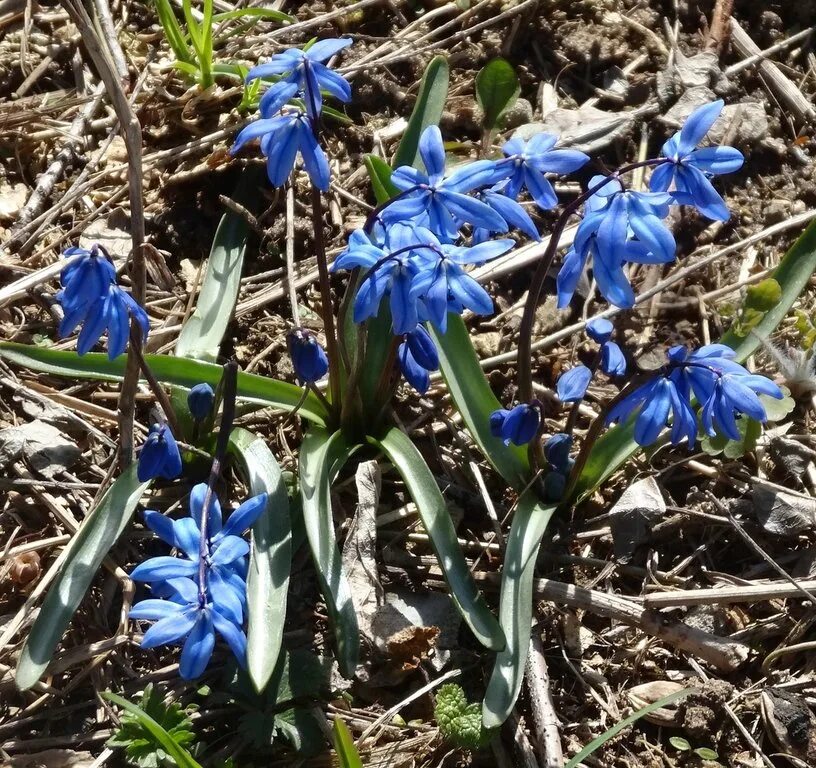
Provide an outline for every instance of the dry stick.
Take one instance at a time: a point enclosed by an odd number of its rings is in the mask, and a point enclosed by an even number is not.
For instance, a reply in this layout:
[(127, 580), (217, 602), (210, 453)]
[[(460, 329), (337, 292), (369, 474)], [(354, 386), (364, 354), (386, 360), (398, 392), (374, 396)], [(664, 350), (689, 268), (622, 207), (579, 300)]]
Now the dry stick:
[(98, 23), (98, 30), (105, 41), (119, 77), (123, 84), (127, 83), (129, 75), (128, 65), (121, 47), (118, 42), (117, 35), (107, 0), (94, 0), (94, 6)]
[(782, 51), (787, 49), (811, 36), (816, 30), (816, 26), (811, 26), (767, 48), (762, 50), (758, 53), (728, 67), (723, 71), (723, 75), (728, 78)]
[(645, 595), (637, 599), (649, 608), (685, 607), (700, 605), (718, 605), (756, 602), (803, 597), (802, 592), (816, 591), (816, 580), (802, 580), (794, 584), (777, 581), (769, 583), (670, 591)]
[[(144, 305), (146, 275), (143, 248), (145, 237), (145, 224), (142, 191), (142, 142), (141, 127), (118, 78), (108, 53), (101, 43), (88, 14), (80, 0), (62, 0), (63, 5), (80, 32), (87, 50), (93, 61), (109, 95), (120, 124), (128, 155), (128, 183), (131, 213), (132, 260), (131, 264), (132, 294), (137, 303)], [(125, 467), (133, 460), (133, 431), (136, 395), (139, 382), (139, 365), (138, 354), (143, 346), (136, 321), (131, 319), (131, 332), (138, 337), (136, 345), (132, 339), (128, 352), (127, 362), (119, 400), (120, 464)]]
[(550, 688), (548, 670), (539, 633), (535, 630), (531, 636), (526, 672), (527, 684), (541, 768), (563, 768), (564, 760), (559, 732), (560, 723), (555, 708)]
[(734, 4), (734, 0), (717, 0), (713, 13), (705, 47), (707, 51), (714, 52), (721, 56), (727, 47), (729, 35), (729, 24)]
[(66, 135), (64, 144), (44, 173), (38, 178), (36, 186), (17, 218), (8, 240), (3, 248), (8, 252), (12, 252), (20, 246), (24, 238), (24, 228), (41, 212), (52, 192), (56, 183), (62, 178), (67, 164), (74, 158), (83, 140), (88, 124), (101, 105), (105, 90), (104, 83), (100, 82), (94, 89), (92, 98), (74, 119)]

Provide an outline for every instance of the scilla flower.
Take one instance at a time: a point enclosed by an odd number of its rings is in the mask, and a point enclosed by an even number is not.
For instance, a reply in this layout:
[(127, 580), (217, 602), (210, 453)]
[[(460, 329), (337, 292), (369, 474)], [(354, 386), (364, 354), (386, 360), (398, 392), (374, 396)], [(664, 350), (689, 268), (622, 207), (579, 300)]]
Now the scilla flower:
[(167, 424), (153, 424), (150, 429), (148, 436), (140, 452), (137, 468), (137, 475), (140, 482), (160, 477), (168, 479), (173, 479), (179, 476), (182, 470), (182, 461), (178, 446), (172, 432)]
[(295, 374), (300, 382), (304, 384), (314, 383), (325, 376), (330, 366), (325, 352), (318, 342), (315, 334), (307, 329), (303, 328), (296, 328), (287, 335), (287, 343)]
[(191, 414), (196, 421), (202, 421), (210, 416), (214, 403), (215, 396), (212, 387), (206, 383), (202, 383), (193, 387), (188, 394), (187, 403)]
[(406, 334), (398, 349), (398, 358), (401, 370), (405, 378), (421, 395), (427, 391), (430, 381), (429, 372), (437, 370), (439, 366), (438, 352), (430, 335), (422, 325), (417, 325), (413, 331)]
[(493, 436), (501, 438), (505, 444), (525, 445), (531, 441), (537, 433), (541, 422), (540, 408), (534, 404), (522, 403), (511, 409), (499, 409), (491, 414), (489, 422), (490, 429)]

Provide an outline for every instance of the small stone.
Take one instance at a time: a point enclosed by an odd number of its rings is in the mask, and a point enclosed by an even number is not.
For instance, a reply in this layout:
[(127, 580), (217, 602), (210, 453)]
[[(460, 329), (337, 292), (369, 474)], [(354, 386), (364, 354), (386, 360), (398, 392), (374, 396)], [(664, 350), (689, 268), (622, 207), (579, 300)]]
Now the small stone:
[(765, 209), (765, 220), (766, 224), (773, 224), (784, 220), (788, 217), (790, 204), (787, 200), (773, 199), (768, 204)]

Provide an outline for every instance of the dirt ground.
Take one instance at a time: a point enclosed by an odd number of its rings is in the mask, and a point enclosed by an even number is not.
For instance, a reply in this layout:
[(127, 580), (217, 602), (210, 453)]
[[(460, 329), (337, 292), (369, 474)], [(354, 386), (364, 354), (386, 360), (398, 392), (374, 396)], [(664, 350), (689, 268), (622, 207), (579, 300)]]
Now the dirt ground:
[[(815, 307), (812, 283), (752, 364), (792, 388), (797, 407), (772, 424), (756, 448), (739, 457), (666, 447), (639, 454), (585, 502), (552, 524), (539, 556), (534, 657), (549, 674), (548, 684), (533, 675), (494, 749), (474, 754), (453, 750), (439, 737), (427, 695), (408, 705), (363, 756), (371, 766), (544, 765), (530, 700), (550, 693), (565, 758), (643, 705), (684, 684), (699, 689), (692, 698), (621, 733), (585, 762), (590, 766), (816, 766), (814, 592), (816, 588), (816, 440), (812, 435), (814, 378), (786, 373), (785, 360), (810, 352)], [(723, 137), (747, 156), (742, 170), (717, 182), (734, 214), (716, 225), (688, 213), (672, 220), (679, 256), (672, 266), (640, 268), (631, 275), (638, 293), (666, 284), (618, 321), (619, 341), (635, 364), (653, 369), (669, 344), (715, 342), (731, 323), (747, 287), (765, 278), (816, 214), (813, 155), (816, 81), (816, 2), (736, 0), (729, 20), (722, 3), (681, 0), (368, 1), (348, 4), (276, 2), (299, 21), (288, 31), (264, 20), (220, 42), (215, 59), (251, 65), (313, 37), (349, 35), (355, 40), (341, 60), (355, 91), (346, 122), (327, 121), (326, 139), (334, 177), (328, 214), (333, 256), (375, 202), (361, 158), (371, 151), (390, 159), (429, 59), (443, 52), (452, 68), (450, 98), (440, 127), (457, 157), (475, 157), (480, 137), (473, 78), (486, 61), (501, 55), (514, 65), (522, 94), (497, 142), (528, 122), (557, 126), (594, 157), (590, 166), (557, 186), (566, 201), (595, 173), (656, 152), (692, 106), (717, 96), (730, 105)], [(260, 752), (223, 726), (238, 711), (225, 692), (228, 673), (217, 663), (202, 686), (178, 680), (175, 650), (144, 652), (121, 625), (122, 574), (154, 548), (141, 524), (129, 527), (71, 625), (46, 683), (22, 695), (11, 676), (45, 576), (116, 460), (117, 387), (38, 375), (0, 361), (0, 431), (39, 420), (56, 425), (67, 447), (65, 463), (38, 472), (25, 458), (0, 455), (0, 762), (12, 766), (125, 765), (121, 753), (106, 751), (113, 715), (98, 693), (111, 688), (130, 698), (149, 681), (196, 710), (196, 729), (211, 751), (242, 766), (291, 764), (296, 758), (284, 740)], [(126, 150), (78, 34), (58, 4), (0, 0), (0, 289), (57, 261), (66, 245), (100, 241), (121, 261), (130, 250)], [(231, 158), (230, 141), (252, 115), (240, 112), (241, 88), (227, 77), (204, 94), (176, 73), (152, 5), (120, 0), (110, 6), (143, 136), (146, 233), (157, 254), (149, 262), (150, 351), (171, 351), (190, 308), (219, 218), (241, 175), (262, 166), (250, 151)], [(395, 415), (413, 430), (441, 482), (478, 580), (494, 606), (502, 556), (483, 500), (486, 492), (502, 521), (516, 500), (457, 424), (441, 380), (422, 398), (404, 386)], [(291, 319), (282, 279), (287, 222), (284, 197), (266, 187), (249, 204), (257, 226), (235, 316), (221, 350), (248, 371), (293, 380), (284, 339)], [(329, 720), (342, 716), (357, 737), (388, 708), (445, 671), (461, 665), (471, 699), (481, 697), (491, 661), (462, 628), (451, 647), (427, 647), (395, 674), (399, 659), (371, 648), (363, 681), (316, 704)], [(400, 511), (378, 529), (378, 568), (383, 587), (419, 597), (442, 590), (433, 555), (399, 480), (384, 473), (380, 515)], [(500, 278), (487, 284), (498, 314), (467, 320), (492, 388), (504, 403), (513, 401), (517, 333), (532, 266), (508, 260)], [(568, 310), (558, 311), (549, 297), (536, 315), (534, 379), (552, 432), (567, 418), (552, 391), (560, 371), (594, 354), (583, 333), (564, 330), (606, 308), (585, 286)], [(286, 646), (329, 653), (327, 621), (307, 552), (294, 557)], [(54, 279), (0, 303), (0, 339), (73, 348), (55, 336)], [(303, 321), (321, 331), (304, 180), (293, 219)], [(278, 413), (248, 413), (241, 424), (267, 435), (275, 455), (292, 471), (301, 433)], [(339, 530), (346, 530), (356, 505), (353, 474), (340, 480), (335, 500)], [(576, 433), (580, 436), (615, 384), (593, 385)], [(182, 491), (170, 489), (153, 502), (162, 510), (179, 503)], [(137, 413), (140, 430), (150, 423), (150, 396), (143, 395)], [(576, 585), (568, 598), (556, 598), (553, 584)], [(58, 418), (62, 406), (78, 413), (81, 424)], [(770, 53), (763, 59), (746, 52), (746, 42)], [(680, 270), (724, 250), (688, 275)], [(555, 214), (537, 221), (545, 237)], [(327, 753), (304, 765), (330, 765)], [(480, 469), (481, 489), (468, 461)]]

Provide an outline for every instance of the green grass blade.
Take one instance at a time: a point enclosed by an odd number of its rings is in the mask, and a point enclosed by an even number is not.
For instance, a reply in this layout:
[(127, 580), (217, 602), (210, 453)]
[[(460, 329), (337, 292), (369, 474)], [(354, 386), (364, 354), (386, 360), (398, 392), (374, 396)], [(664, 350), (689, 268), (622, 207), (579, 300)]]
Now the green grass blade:
[[(122, 381), (126, 360), (125, 354), (112, 361), (103, 353), (89, 353), (80, 357), (76, 352), (55, 350), (9, 342), (0, 342), (0, 358), (36, 371), (71, 378), (117, 381)], [(165, 355), (145, 355), (146, 361), (159, 381), (164, 384), (190, 388), (200, 383), (209, 383), (215, 390), (221, 378), (222, 366)], [(302, 396), (302, 389), (292, 384), (253, 374), (238, 373), (238, 398), (243, 401), (290, 411), (299, 403)], [(320, 427), (327, 423), (328, 417), (324, 405), (310, 392), (297, 413)]]
[(565, 768), (577, 768), (580, 764), (584, 760), (623, 730), (645, 716), (661, 708), (685, 698), (691, 693), (691, 689), (684, 689), (668, 695), (640, 709), (595, 739), (576, 755), (566, 763)]
[(169, 0), (155, 0), (157, 13), (169, 45), (178, 61), (188, 64), (192, 64), (193, 58), (186, 41), (185, 36), (179, 24)]
[(294, 17), (283, 12), (272, 9), (251, 7), (213, 14), (212, 19), (215, 23), (219, 23), (233, 19), (244, 18), (254, 18), (260, 20), (276, 21), (287, 24), (295, 22)]
[(201, 35), (201, 59), (200, 63), (201, 71), (201, 84), (204, 89), (209, 88), (214, 82), (212, 73), (213, 63), (213, 0), (204, 0), (204, 17), (202, 21), (200, 29)]
[(130, 713), (136, 718), (145, 730), (149, 732), (167, 754), (175, 763), (178, 768), (203, 768), (192, 756), (188, 751), (177, 743), (173, 737), (164, 727), (135, 704), (111, 692), (103, 692), (103, 697)]
[(202, 55), (203, 51), (202, 46), (201, 30), (197, 21), (192, 11), (191, 0), (183, 0), (182, 5), (189, 36), (196, 55), (197, 63), (202, 67)]
[[(234, 211), (228, 211), (221, 219), (215, 234), (195, 310), (183, 325), (174, 350), (177, 356), (212, 362), (217, 360), (221, 342), (231, 320), (239, 290), (245, 254), (251, 230), (245, 219)], [(257, 190), (257, 178), (255, 174), (244, 174), (235, 193), (235, 199), (246, 205)]]
[(431, 472), (419, 451), (407, 435), (396, 428), (391, 428), (381, 440), (369, 438), (370, 442), (382, 450), (402, 477), (418, 509), (422, 521), (450, 589), (451, 595), (460, 613), (478, 640), (487, 648), (498, 650), (505, 646), (505, 637), (496, 619), (488, 607), (471, 574), (457, 538), (445, 501)]
[(338, 666), (345, 677), (353, 677), (359, 659), (359, 630), (349, 583), (342, 567), (342, 562), (336, 539), (331, 502), (331, 480), (353, 450), (339, 432), (331, 434), (322, 430), (312, 430), (306, 436), (301, 447), (299, 466), (300, 485), (304, 523), (318, 578), (332, 622), (336, 641)]
[(520, 92), (520, 85), (514, 69), (511, 64), (502, 58), (496, 58), (489, 62), (476, 76), (476, 95), (477, 101), (483, 112), (483, 128), (489, 132), (494, 131), (498, 126), (499, 121), (502, 115), (515, 104)]
[(526, 449), (513, 445), (505, 445), (502, 440), (491, 435), (489, 424), (489, 415), (502, 406), (493, 393), (481, 368), (466, 327), (460, 316), (449, 312), (447, 332), (443, 335), (431, 329), (439, 354), (441, 371), (453, 400), (471, 434), (481, 450), (508, 484), (518, 489), (525, 487), (529, 477), (529, 464)]
[(59, 572), (47, 593), (40, 610), (24, 644), (15, 674), (16, 685), (22, 690), (30, 688), (42, 677), (66, 628), (89, 588), (102, 562), (128, 524), (137, 505), (150, 483), (140, 483), (137, 477), (137, 468), (134, 463), (113, 483), (97, 505), (84, 520), (60, 557), (62, 563)]
[(264, 690), (272, 676), (279, 656), (282, 642), (292, 555), (292, 536), (288, 495), (279, 464), (263, 439), (243, 429), (233, 429), (230, 439), (230, 449), (236, 456), (252, 496), (265, 492), (269, 495), (266, 509), (252, 527), (252, 541), (247, 581), (247, 603), (248, 615), (247, 652), (248, 674), (258, 692)]
[[(760, 346), (762, 338), (768, 338), (787, 314), (816, 270), (816, 222), (812, 222), (788, 251), (770, 277), (778, 282), (782, 290), (781, 300), (765, 314), (752, 333), (745, 337), (740, 337), (731, 331), (725, 333), (719, 342), (731, 346), (737, 353), (736, 359), (742, 363)], [(572, 497), (577, 501), (586, 498), (640, 448), (633, 440), (634, 419), (609, 429), (596, 442), (576, 483)]]
[(378, 206), (398, 194), (398, 191), (391, 181), (392, 168), (381, 158), (372, 154), (368, 154), (364, 156), (364, 162), (370, 178), (373, 190)]
[(506, 547), (500, 592), (499, 620), (507, 641), (506, 647), (497, 655), (486, 691), (482, 709), (483, 724), (487, 728), (495, 728), (502, 724), (511, 712), (520, 692), (529, 647), (533, 600), (533, 580), (538, 549), (555, 507), (542, 505), (531, 488), (520, 497), (513, 519)]
[(430, 125), (438, 125), (441, 118), (447, 97), (449, 82), (449, 68), (446, 58), (437, 55), (428, 65), (423, 75), (420, 85), (418, 97), (402, 139), (391, 164), (395, 168), (407, 165), (424, 170), (424, 165), (421, 161), (418, 148), (420, 136), (423, 130)]
[(334, 744), (339, 760), (340, 768), (363, 768), (362, 762), (351, 735), (345, 723), (337, 716), (334, 721)]

